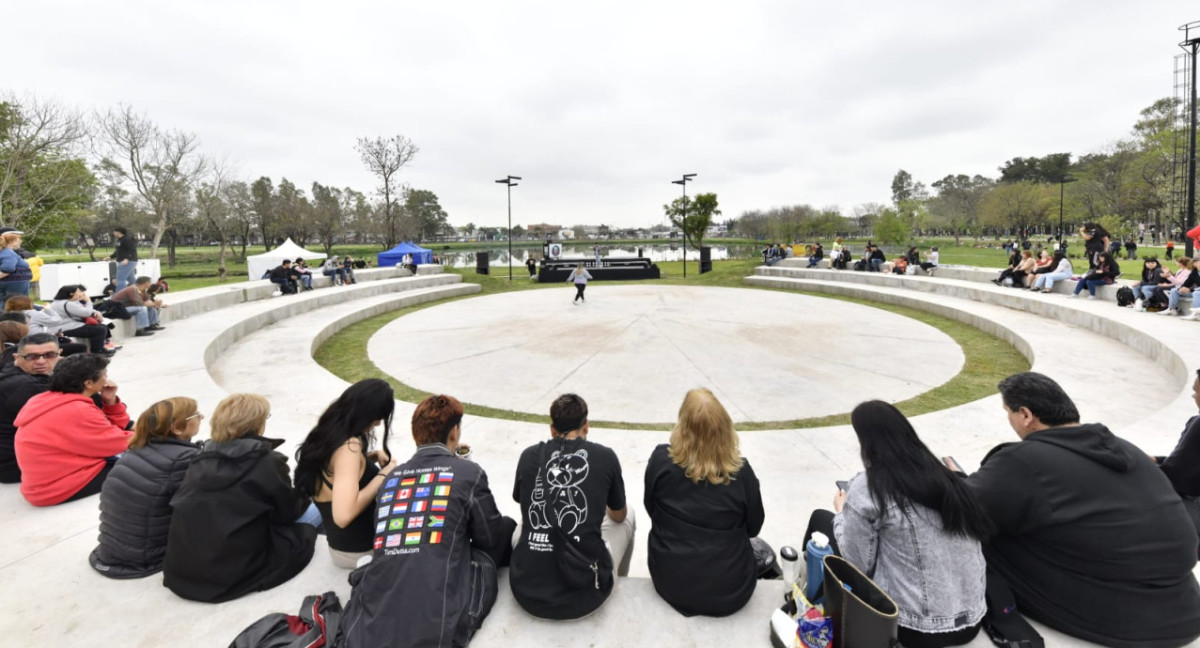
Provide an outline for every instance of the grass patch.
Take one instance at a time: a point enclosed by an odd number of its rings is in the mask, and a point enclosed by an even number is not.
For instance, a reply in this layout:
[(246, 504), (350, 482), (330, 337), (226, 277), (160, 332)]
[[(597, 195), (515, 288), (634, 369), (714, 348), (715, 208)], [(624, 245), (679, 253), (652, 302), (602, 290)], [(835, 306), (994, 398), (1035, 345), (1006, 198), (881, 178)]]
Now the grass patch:
[[(915, 309), (876, 302), (865, 302), (869, 306), (904, 316), (930, 325), (951, 337), (963, 350), (966, 361), (959, 373), (947, 383), (895, 405), (907, 415), (913, 416), (956, 406), (994, 394), (997, 382), (1009, 375), (1030, 369), (1028, 361), (1011, 345), (974, 327)], [(368, 378), (381, 378), (390, 383), (400, 401), (416, 403), (431, 394), (412, 387), (380, 370), (367, 356), (368, 340), (390, 322), (421, 309), (456, 300), (515, 291), (557, 288), (560, 284), (539, 284), (529, 280), (523, 268), (510, 282), (506, 272), (494, 275), (476, 275), (473, 270), (447, 269), (463, 275), (464, 280), (482, 286), (480, 293), (400, 309), (359, 322), (339, 332), (319, 348), (315, 356), (318, 363), (342, 379), (353, 382)], [(742, 281), (758, 264), (757, 258), (714, 262), (714, 272), (699, 275), (697, 263), (689, 262), (687, 279), (683, 277), (683, 262), (659, 263), (662, 278), (656, 281), (605, 282), (606, 285), (637, 284), (713, 286), (760, 290), (784, 289), (747, 287)], [(744, 422), (737, 425), (739, 430), (810, 428), (849, 424), (849, 412), (827, 416), (780, 421)], [(476, 416), (549, 425), (549, 416), (488, 407), (464, 402), (466, 413)], [(652, 424), (597, 420), (591, 422), (595, 427), (641, 430), (669, 430), (674, 422)], [(813, 292), (788, 290), (787, 292), (864, 304), (861, 299)]]

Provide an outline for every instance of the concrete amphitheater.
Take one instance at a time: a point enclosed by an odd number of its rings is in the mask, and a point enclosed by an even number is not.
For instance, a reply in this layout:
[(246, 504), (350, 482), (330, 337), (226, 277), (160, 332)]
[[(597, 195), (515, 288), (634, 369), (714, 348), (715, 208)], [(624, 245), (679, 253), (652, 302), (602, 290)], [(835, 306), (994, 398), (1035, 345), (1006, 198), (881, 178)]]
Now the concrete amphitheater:
[[(755, 269), (746, 286), (802, 291), (804, 295), (754, 290), (592, 285), (587, 306), (572, 306), (566, 287), (448, 302), (400, 318), (377, 333), (367, 349), (374, 363), (415, 388), (447, 391), (465, 401), (540, 415), (559, 391), (577, 390), (591, 403), (593, 420), (668, 423), (689, 386), (710, 386), (738, 421), (769, 421), (845, 412), (845, 404), (876, 397), (899, 401), (952, 379), (964, 362), (961, 348), (929, 327), (866, 305), (812, 297), (820, 293), (916, 308), (980, 328), (1009, 342), (1038, 370), (1056, 378), (1079, 405), (1083, 420), (1101, 422), (1149, 452), (1167, 453), (1194, 409), (1190, 373), (1200, 365), (1196, 324), (1116, 308), (1110, 300), (1069, 300), (1060, 295), (1034, 295), (990, 285), (991, 271), (942, 267), (934, 277), (837, 272), (790, 261)], [(159, 398), (191, 395), (208, 414), (228, 392), (263, 393), (274, 406), (266, 435), (287, 440), (281, 451), (290, 455), (329, 401), (348, 385), (316, 363), (312, 352), (333, 334), (353, 323), (394, 309), (478, 293), (479, 288), (436, 266), (421, 266), (416, 277), (396, 268), (362, 271), (355, 286), (323, 289), (275, 300), (269, 282), (247, 282), (168, 295), (167, 331), (152, 338), (128, 339), (109, 370), (133, 416)], [(97, 538), (97, 497), (41, 510), (26, 504), (15, 486), (0, 487), (0, 514), (7, 520), (8, 540), (0, 550), (0, 575), (11, 609), (0, 621), (5, 646), (30, 647), (85, 643), (116, 646), (227, 645), (241, 629), (270, 611), (294, 612), (305, 595), (331, 591), (348, 600), (347, 572), (333, 566), (321, 537), (313, 561), (300, 575), (280, 587), (215, 606), (184, 601), (161, 586), (161, 575), (133, 581), (112, 581), (93, 572), (86, 560)], [(744, 610), (726, 619), (683, 618), (658, 598), (647, 575), (645, 546), (649, 523), (641, 509), (643, 469), (653, 447), (666, 441), (668, 432), (594, 428), (589, 438), (615, 449), (623, 464), (628, 500), (640, 514), (632, 570), (600, 612), (577, 622), (549, 623), (524, 615), (501, 583), (501, 597), (472, 645), (611, 646), (660, 644), (678, 646), (767, 645), (767, 619), (780, 600), (782, 584), (763, 581)], [(767, 520), (761, 535), (775, 547), (800, 544), (810, 510), (831, 505), (835, 482), (862, 470), (850, 427), (743, 431), (740, 445), (761, 479)], [(996, 394), (965, 404), (915, 417), (912, 422), (936, 455), (953, 455), (970, 471), (994, 444), (1014, 439)], [(487, 472), (502, 513), (520, 514), (509, 497), (520, 450), (549, 434), (546, 425), (468, 416), (463, 437)], [(1136, 376), (1150, 388), (1133, 396), (1095, 387), (1098, 370)], [(391, 451), (402, 459), (414, 449), (406, 426), (415, 405), (398, 401)], [(1092, 645), (1039, 626), (1048, 646)], [(898, 377), (897, 363), (913, 370), (911, 378)], [(581, 330), (586, 344), (565, 337)], [(992, 645), (982, 634), (970, 646)]]

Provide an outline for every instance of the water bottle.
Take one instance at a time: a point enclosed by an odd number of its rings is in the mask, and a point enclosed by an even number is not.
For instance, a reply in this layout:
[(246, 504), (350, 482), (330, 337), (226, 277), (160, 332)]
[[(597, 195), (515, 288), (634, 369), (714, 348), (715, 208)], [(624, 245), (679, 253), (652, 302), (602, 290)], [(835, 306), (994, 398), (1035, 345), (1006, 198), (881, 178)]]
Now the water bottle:
[(792, 600), (792, 593), (793, 583), (796, 583), (799, 576), (799, 553), (792, 546), (783, 546), (780, 551), (780, 555), (782, 559), (784, 575), (784, 602)]
[(824, 572), (823, 567), (823, 557), (833, 553), (828, 536), (818, 531), (814, 531), (805, 548), (807, 579), (805, 594), (809, 601), (815, 605), (820, 602)]

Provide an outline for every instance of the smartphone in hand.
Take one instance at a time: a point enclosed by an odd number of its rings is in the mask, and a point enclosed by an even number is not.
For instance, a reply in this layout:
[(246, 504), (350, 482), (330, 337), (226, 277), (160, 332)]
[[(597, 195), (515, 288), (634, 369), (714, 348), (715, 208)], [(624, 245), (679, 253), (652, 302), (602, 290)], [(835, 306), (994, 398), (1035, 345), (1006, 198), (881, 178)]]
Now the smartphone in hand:
[(843, 492), (847, 491), (848, 487), (848, 481), (842, 481), (840, 480), (835, 482), (838, 489)]
[(955, 472), (966, 473), (952, 456), (947, 456), (942, 458), (942, 461), (946, 467)]

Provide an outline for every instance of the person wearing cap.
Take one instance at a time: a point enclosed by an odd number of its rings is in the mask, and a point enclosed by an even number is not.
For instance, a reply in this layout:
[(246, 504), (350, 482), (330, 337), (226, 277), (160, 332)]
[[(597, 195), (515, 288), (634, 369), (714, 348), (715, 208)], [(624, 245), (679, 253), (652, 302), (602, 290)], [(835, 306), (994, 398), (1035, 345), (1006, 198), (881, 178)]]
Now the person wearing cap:
[(32, 271), (30, 265), (16, 250), (21, 246), (23, 232), (10, 228), (3, 228), (7, 230), (0, 234), (0, 303), (4, 302), (9, 296), (28, 296), (32, 279)]

